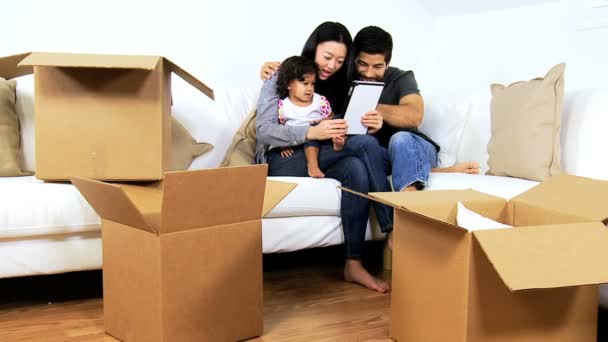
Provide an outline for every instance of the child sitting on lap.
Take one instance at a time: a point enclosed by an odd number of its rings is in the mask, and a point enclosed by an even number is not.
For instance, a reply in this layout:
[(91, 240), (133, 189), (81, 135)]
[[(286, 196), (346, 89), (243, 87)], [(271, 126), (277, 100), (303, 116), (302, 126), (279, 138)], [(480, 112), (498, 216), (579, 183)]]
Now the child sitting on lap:
[[(314, 61), (300, 56), (293, 56), (285, 60), (281, 65), (277, 81), (277, 91), (280, 98), (278, 106), (279, 123), (294, 126), (302, 126), (315, 125), (320, 121), (331, 117), (332, 111), (329, 101), (325, 97), (313, 92), (317, 69)], [(307, 163), (309, 176), (316, 178), (325, 177), (318, 164), (319, 146), (319, 141), (309, 141), (303, 145)], [(343, 149), (344, 139), (334, 139), (334, 150), (339, 151)], [(280, 154), (284, 157), (289, 156), (291, 148), (285, 148)]]

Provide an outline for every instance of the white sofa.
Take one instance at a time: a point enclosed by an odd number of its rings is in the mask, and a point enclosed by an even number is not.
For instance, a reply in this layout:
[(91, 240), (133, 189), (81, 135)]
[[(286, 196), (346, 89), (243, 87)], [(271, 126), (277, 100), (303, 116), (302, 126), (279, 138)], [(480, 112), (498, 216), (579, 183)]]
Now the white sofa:
[[(68, 183), (46, 183), (32, 176), (0, 178), (0, 278), (44, 274), (49, 274), (102, 268), (100, 218), (74, 187)], [(284, 252), (339, 244), (343, 242), (339, 211), (340, 199), (339, 182), (330, 179), (320, 180), (308, 178), (273, 177), (273, 179), (284, 180), (300, 184), (284, 200), (269, 213), (263, 221), (263, 253)], [(221, 162), (234, 134), (242, 121), (254, 106), (259, 89), (215, 89), (216, 101), (212, 101), (199, 93), (178, 77), (173, 77), (173, 115), (188, 129), (196, 140), (212, 143), (215, 147), (212, 151), (194, 160), (190, 169), (197, 169), (217, 167)], [(34, 97), (33, 76), (17, 77), (17, 110), (20, 120), (22, 139), (22, 163), (25, 170), (35, 171), (34, 143)], [(367, 239), (379, 239), (385, 237), (381, 233), (368, 227)]]
[[(0, 278), (41, 274), (48, 274), (101, 268), (101, 236), (100, 219), (75, 188), (68, 183), (45, 183), (33, 177), (0, 178)], [(329, 179), (276, 177), (300, 184), (263, 221), (263, 253), (284, 252), (343, 243), (339, 213), (340, 193), (336, 188), (339, 182)], [(426, 113), (421, 129), (441, 145), (440, 163), (444, 165), (471, 160), (479, 161), (483, 174), (488, 168), (486, 146), (490, 137), (489, 88), (464, 96), (441, 96), (425, 95)], [(191, 133), (196, 140), (212, 143), (215, 147), (213, 151), (194, 160), (190, 169), (198, 169), (218, 166), (242, 120), (255, 105), (257, 89), (241, 89), (215, 88), (216, 101), (214, 102), (199, 94), (179, 78), (173, 77), (173, 114)], [(562, 168), (567, 173), (608, 180), (608, 159), (601, 154), (603, 128), (608, 126), (608, 90), (566, 91), (562, 132)], [(430, 176), (428, 190), (471, 188), (506, 198), (510, 198), (534, 186), (537, 182), (514, 178), (477, 175), (434, 173)], [(20, 117), (23, 149), (23, 164), (27, 170), (35, 170), (34, 144), (33, 76), (25, 76), (17, 79), (17, 109)], [(368, 227), (367, 239), (382, 239), (382, 234)]]

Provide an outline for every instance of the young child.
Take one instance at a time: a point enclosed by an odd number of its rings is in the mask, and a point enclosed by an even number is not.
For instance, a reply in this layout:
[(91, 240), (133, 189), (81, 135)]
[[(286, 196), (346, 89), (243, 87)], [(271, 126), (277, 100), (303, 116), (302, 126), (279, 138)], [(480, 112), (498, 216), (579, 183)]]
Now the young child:
[[(314, 61), (300, 56), (293, 56), (282, 62), (277, 81), (277, 92), (280, 98), (278, 106), (279, 123), (293, 126), (314, 125), (320, 121), (331, 117), (332, 111), (329, 101), (325, 97), (313, 92), (317, 69)], [(307, 162), (309, 176), (316, 178), (325, 177), (318, 164), (319, 146), (319, 141), (310, 141), (304, 144), (304, 150)], [(343, 149), (344, 141), (341, 137), (334, 140), (334, 150), (339, 151)], [(287, 148), (280, 154), (284, 157), (291, 155), (291, 149)]]

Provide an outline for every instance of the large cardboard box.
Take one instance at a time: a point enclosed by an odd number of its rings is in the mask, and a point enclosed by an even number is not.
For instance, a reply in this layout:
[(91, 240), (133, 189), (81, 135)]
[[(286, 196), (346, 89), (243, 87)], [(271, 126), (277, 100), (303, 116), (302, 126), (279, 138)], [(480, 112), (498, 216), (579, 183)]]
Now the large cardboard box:
[(107, 55), (48, 53), (32, 53), (6, 57), (0, 60), (0, 75), (15, 77), (34, 72), (35, 83), (36, 141), (36, 177), (45, 180), (67, 180), (70, 175), (101, 180), (127, 181), (134, 180), (160, 180), (171, 164), (171, 73), (175, 73), (212, 99), (213, 91), (203, 83), (166, 58), (157, 56)]
[[(395, 207), (391, 311), (391, 336), (397, 341), (463, 341), (470, 342), (491, 341), (544, 342), (548, 341), (595, 342), (597, 329), (598, 291), (596, 284), (608, 282), (608, 231), (602, 222), (608, 215), (608, 183), (570, 176), (556, 176), (510, 201), (469, 190), (455, 191), (428, 191), (412, 193), (369, 193), (370, 198)], [(457, 204), (458, 200), (470, 209), (492, 219), (512, 225), (517, 228), (469, 231), (456, 225)]]
[(162, 181), (146, 185), (111, 184), (82, 178), (71, 178), (71, 180), (102, 218), (104, 311), (105, 328), (107, 333), (123, 341), (133, 342), (214, 341), (234, 341), (262, 335), (263, 329), (263, 299), (261, 217), (294, 188), (295, 184), (272, 182), (266, 183), (267, 166), (242, 167), (166, 173)]

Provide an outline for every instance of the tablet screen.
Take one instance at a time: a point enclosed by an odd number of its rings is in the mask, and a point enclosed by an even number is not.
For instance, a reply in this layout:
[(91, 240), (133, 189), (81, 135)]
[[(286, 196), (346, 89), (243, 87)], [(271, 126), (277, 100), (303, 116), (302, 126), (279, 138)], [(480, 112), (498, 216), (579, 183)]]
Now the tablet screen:
[(349, 90), (346, 102), (346, 109), (344, 117), (348, 124), (348, 130), (347, 134), (367, 134), (367, 129), (361, 122), (361, 117), (368, 111), (376, 109), (384, 84), (383, 82), (353, 81)]

